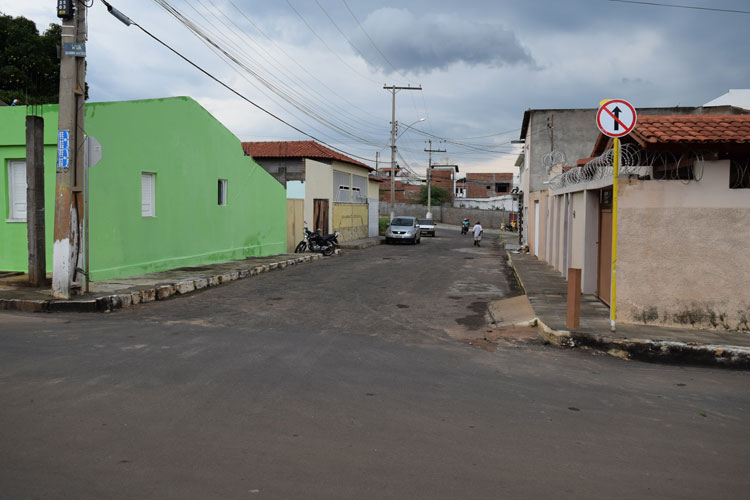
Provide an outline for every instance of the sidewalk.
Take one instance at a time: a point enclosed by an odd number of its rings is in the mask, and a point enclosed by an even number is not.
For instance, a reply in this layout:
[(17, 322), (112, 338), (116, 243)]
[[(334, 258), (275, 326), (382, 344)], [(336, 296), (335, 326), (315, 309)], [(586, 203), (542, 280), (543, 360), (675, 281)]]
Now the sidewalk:
[(39, 289), (27, 286), (27, 275), (15, 275), (0, 278), (0, 310), (35, 312), (99, 312), (112, 310), (158, 300), (164, 300), (176, 295), (183, 295), (232, 281), (247, 278), (289, 266), (311, 262), (324, 258), (321, 254), (313, 253), (252, 257), (239, 261), (231, 261), (198, 267), (189, 267), (127, 278), (90, 282), (90, 293), (72, 297), (68, 300), (52, 298), (50, 287)]
[(609, 308), (592, 295), (582, 295), (581, 300), (581, 314), (580, 327), (573, 330), (566, 328), (567, 281), (551, 266), (528, 254), (514, 254), (507, 252), (508, 259), (529, 301), (535, 315), (540, 335), (548, 342), (563, 347), (587, 346), (603, 350), (621, 358), (683, 363), (717, 365), (750, 370), (750, 333), (735, 331), (701, 330), (689, 328), (672, 328), (641, 324), (617, 324), (616, 332), (610, 331)]
[(358, 250), (367, 248), (379, 245), (384, 242), (384, 238), (379, 236), (339, 243), (339, 248), (344, 249), (354, 249)]

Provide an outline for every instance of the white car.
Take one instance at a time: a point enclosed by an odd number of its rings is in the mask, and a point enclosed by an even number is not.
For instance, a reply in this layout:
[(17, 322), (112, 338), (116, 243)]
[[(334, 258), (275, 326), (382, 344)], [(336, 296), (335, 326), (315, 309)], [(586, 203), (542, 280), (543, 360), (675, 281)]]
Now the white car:
[(385, 233), (385, 239), (386, 243), (391, 243), (397, 241), (407, 241), (416, 244), (421, 242), (420, 227), (415, 217), (405, 216), (397, 216), (392, 219)]
[(435, 237), (435, 222), (431, 219), (418, 219), (417, 222), (420, 228), (420, 234), (423, 234)]

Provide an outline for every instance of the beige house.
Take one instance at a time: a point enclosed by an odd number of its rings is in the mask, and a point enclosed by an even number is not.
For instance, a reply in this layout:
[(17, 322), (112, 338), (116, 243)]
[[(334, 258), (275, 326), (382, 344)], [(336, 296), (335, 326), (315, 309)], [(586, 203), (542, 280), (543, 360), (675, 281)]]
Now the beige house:
[[(750, 115), (640, 116), (635, 130), (622, 139), (622, 161), (618, 176), (616, 312), (618, 322), (649, 323), (750, 331), (750, 259), (747, 254), (750, 241)], [(612, 240), (612, 140), (600, 134), (591, 158), (583, 159), (551, 180), (546, 191), (533, 193), (529, 200), (529, 238), (535, 254), (565, 275), (570, 267), (582, 269), (582, 293), (597, 295), (605, 303), (610, 303)]]
[[(578, 159), (590, 155), (592, 145), (597, 139), (599, 133), (596, 124), (596, 107), (586, 109), (529, 109), (524, 113), (520, 138), (524, 145), (524, 150), (517, 163), (520, 168), (520, 176), (519, 187), (522, 194), (519, 214), (521, 218), (522, 240), (529, 245), (531, 252), (542, 259), (546, 259), (547, 232), (544, 226), (546, 217), (537, 218), (537, 214), (546, 214), (549, 208), (548, 203), (550, 182), (572, 165), (576, 165)], [(682, 115), (725, 115), (748, 114), (744, 109), (727, 105), (716, 106), (653, 108), (637, 108), (638, 117), (649, 115), (661, 116)]]
[(335, 231), (341, 232), (340, 241), (350, 241), (378, 235), (378, 182), (369, 178), (369, 173), (375, 170), (367, 165), (313, 141), (281, 141), (277, 142), (242, 142), (243, 150), (287, 188), (287, 250), (292, 251), (298, 241), (302, 240), (305, 223), (310, 230), (319, 230), (325, 234)]

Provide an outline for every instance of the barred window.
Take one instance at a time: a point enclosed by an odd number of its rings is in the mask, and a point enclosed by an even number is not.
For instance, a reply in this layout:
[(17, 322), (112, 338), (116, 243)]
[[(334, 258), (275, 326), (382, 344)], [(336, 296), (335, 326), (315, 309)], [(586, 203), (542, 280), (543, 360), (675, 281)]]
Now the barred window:
[(348, 173), (336, 171), (334, 170), (333, 174), (334, 188), (334, 201), (348, 203), (351, 201), (351, 175)]
[(730, 189), (750, 189), (750, 156), (743, 159), (732, 159), (730, 163), (730, 168), (729, 185)]
[(352, 175), (352, 197), (351, 202), (361, 204), (367, 203), (367, 185), (368, 181), (366, 177), (357, 175)]

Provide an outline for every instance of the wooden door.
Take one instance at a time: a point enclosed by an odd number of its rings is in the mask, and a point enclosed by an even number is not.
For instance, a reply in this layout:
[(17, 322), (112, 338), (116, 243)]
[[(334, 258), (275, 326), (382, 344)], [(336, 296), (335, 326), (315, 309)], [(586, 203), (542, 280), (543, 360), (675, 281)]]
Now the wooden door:
[(323, 234), (328, 234), (329, 232), (328, 228), (329, 212), (329, 203), (327, 199), (314, 199), (313, 231), (319, 231)]
[(600, 200), (599, 227), (598, 242), (598, 271), (597, 296), (604, 302), (609, 305), (611, 296), (611, 269), (612, 247), (612, 216), (611, 191), (603, 191)]

